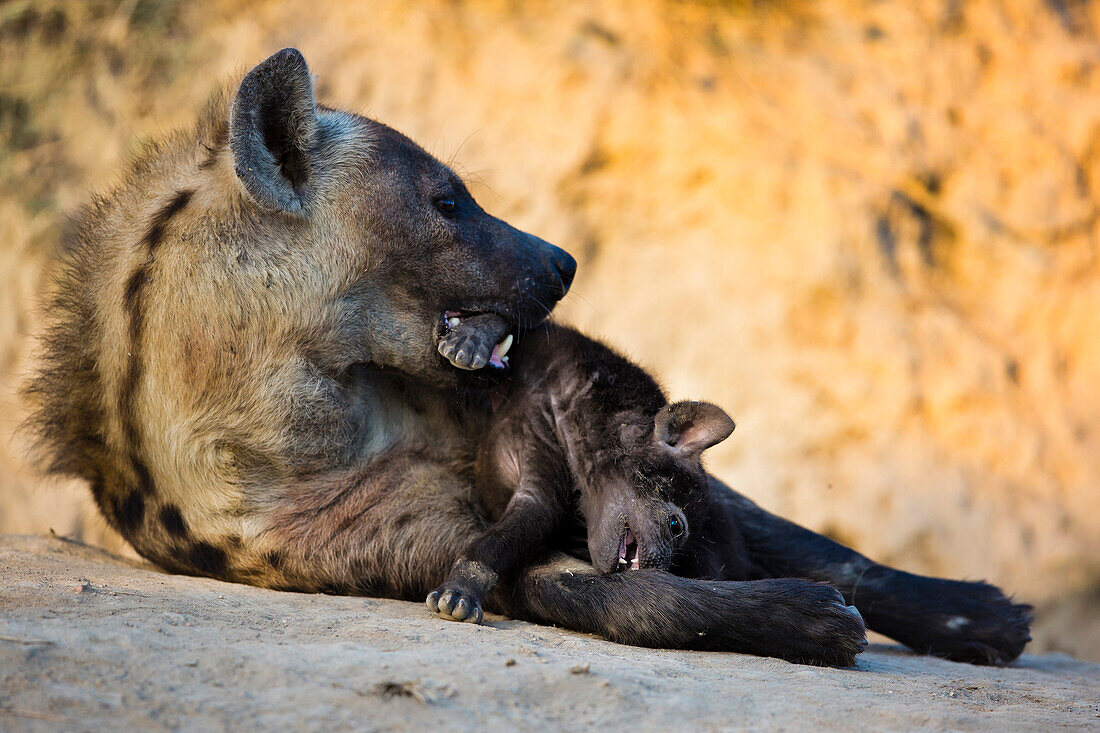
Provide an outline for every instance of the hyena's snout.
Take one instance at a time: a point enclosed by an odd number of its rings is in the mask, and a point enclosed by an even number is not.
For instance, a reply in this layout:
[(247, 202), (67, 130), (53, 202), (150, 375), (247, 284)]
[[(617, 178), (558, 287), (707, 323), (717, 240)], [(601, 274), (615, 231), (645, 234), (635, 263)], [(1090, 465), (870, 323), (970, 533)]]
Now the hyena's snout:
[(521, 302), (545, 310), (539, 315), (546, 316), (552, 308), (568, 291), (576, 274), (577, 262), (568, 252), (535, 236), (516, 230), (518, 250), (525, 252), (527, 261), (521, 276), (516, 283), (516, 294)]
[(471, 299), (468, 306), (455, 305), (444, 310), (436, 350), (454, 367), (467, 372), (486, 373), (502, 373), (509, 367), (509, 351), (516, 339), (548, 317), (557, 303), (569, 290), (577, 269), (576, 260), (566, 251), (532, 235), (517, 230), (498, 220), (498, 232), (490, 261), (494, 277), (494, 287), (501, 295), (490, 299)]
[(568, 291), (576, 274), (577, 264), (576, 260), (567, 252), (553, 245), (548, 245), (551, 250), (550, 258), (553, 269), (557, 276), (559, 281), (556, 295), (557, 299), (562, 298)]

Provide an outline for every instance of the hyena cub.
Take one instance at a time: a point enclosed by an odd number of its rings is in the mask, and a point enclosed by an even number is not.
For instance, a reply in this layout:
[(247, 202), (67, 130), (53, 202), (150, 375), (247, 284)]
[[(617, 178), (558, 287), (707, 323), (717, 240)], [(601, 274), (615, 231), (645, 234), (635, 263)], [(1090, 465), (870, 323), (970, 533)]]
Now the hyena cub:
[(428, 595), (427, 607), (451, 619), (480, 622), (483, 601), (500, 576), (534, 561), (578, 517), (587, 529), (586, 547), (593, 566), (602, 574), (649, 568), (668, 570), (675, 562), (695, 562), (700, 555), (689, 538), (709, 535), (710, 498), (700, 453), (731, 435), (735, 422), (717, 406), (703, 402), (669, 402), (656, 382), (641, 368), (579, 332), (549, 323), (528, 334), (510, 355), (513, 341), (506, 324), (496, 316), (448, 313), (448, 329), (440, 340), (439, 350), (455, 367), (508, 369), (510, 378), (498, 390), (490, 430), (481, 446), (477, 462), (477, 488), (481, 501), (496, 522), (457, 560), (447, 581)]

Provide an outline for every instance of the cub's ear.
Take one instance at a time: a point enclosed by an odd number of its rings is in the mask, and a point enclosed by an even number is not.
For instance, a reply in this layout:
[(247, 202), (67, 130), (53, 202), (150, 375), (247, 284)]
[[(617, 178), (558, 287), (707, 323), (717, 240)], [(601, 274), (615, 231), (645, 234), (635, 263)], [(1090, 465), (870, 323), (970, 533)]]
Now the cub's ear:
[(289, 213), (302, 213), (306, 205), (312, 165), (311, 157), (318, 126), (315, 97), (310, 72), (302, 54), (297, 49), (287, 48), (274, 54), (251, 70), (241, 82), (233, 104), (230, 121), (230, 144), (237, 174), (251, 196), (262, 206)]
[(711, 403), (691, 401), (683, 401), (666, 406), (655, 416), (654, 433), (655, 440), (688, 457), (696, 457), (708, 448), (726, 439), (735, 430), (735, 423), (722, 409)]

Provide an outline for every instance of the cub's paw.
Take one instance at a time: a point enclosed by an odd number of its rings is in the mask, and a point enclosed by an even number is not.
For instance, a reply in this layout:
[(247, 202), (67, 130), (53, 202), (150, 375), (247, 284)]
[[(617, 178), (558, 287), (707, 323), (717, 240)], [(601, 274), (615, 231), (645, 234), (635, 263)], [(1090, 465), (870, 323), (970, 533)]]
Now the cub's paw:
[(865, 622), (855, 606), (847, 605), (839, 591), (826, 585), (804, 583), (791, 598), (777, 607), (777, 616), (785, 616), (790, 625), (782, 645), (786, 647), (779, 656), (795, 662), (818, 665), (846, 667), (854, 665), (856, 656), (867, 647)]
[(495, 343), (485, 341), (479, 333), (470, 334), (456, 330), (453, 330), (444, 334), (439, 343), (438, 350), (451, 364), (457, 368), (470, 371), (474, 371), (482, 368), (489, 362)]
[(481, 623), (483, 616), (480, 594), (468, 588), (463, 588), (458, 584), (448, 581), (430, 593), (425, 601), (428, 609), (449, 620)]
[(867, 647), (864, 621), (856, 608), (847, 605), (839, 591), (827, 585), (800, 579), (783, 578), (743, 582), (715, 583), (712, 587), (730, 602), (723, 614), (730, 619), (715, 630), (714, 638), (700, 638), (706, 648), (715, 648), (781, 658), (795, 663), (844, 667), (854, 665), (855, 657)]
[(503, 367), (508, 348), (512, 341), (511, 336), (506, 334), (509, 326), (502, 318), (493, 314), (482, 314), (466, 317), (451, 315), (448, 319), (447, 328), (440, 338), (437, 348), (440, 354), (457, 368), (470, 371), (476, 371), (490, 364), (497, 367)]
[(916, 651), (953, 660), (978, 664), (999, 664), (1011, 662), (1021, 654), (1030, 640), (1031, 606), (1013, 603), (1000, 589), (985, 583), (921, 578), (921, 602), (915, 600), (910, 617), (891, 635)]

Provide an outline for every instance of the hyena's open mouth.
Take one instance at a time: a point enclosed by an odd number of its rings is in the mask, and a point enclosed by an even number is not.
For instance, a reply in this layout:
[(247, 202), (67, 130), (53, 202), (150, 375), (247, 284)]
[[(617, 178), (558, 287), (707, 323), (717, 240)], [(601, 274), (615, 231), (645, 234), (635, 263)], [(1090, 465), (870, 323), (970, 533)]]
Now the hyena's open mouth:
[(618, 560), (615, 571), (636, 570), (640, 569), (639, 556), (639, 546), (635, 537), (629, 526), (627, 526), (620, 540)]
[(455, 367), (469, 372), (483, 369), (504, 370), (508, 368), (508, 353), (514, 342), (513, 328), (505, 318), (499, 314), (458, 310), (446, 310), (442, 315), (442, 327), (437, 350)]

